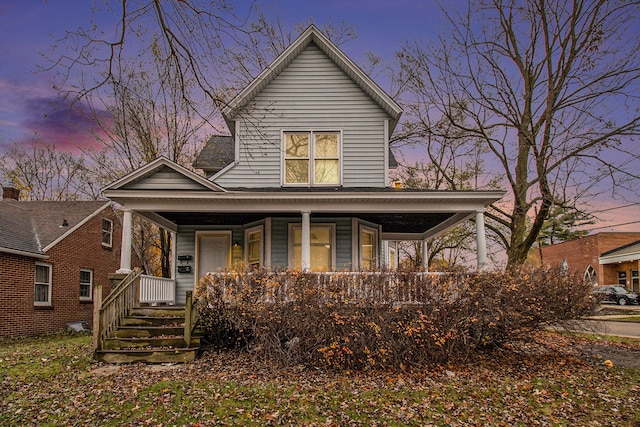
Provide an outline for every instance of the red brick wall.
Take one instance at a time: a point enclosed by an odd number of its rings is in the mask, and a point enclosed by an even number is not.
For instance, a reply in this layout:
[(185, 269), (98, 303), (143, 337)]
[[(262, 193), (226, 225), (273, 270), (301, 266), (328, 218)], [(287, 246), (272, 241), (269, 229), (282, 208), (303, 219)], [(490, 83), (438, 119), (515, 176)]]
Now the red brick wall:
[[(599, 285), (617, 283), (617, 271), (620, 269), (618, 264), (612, 265), (599, 265), (598, 258), (602, 253), (636, 241), (640, 239), (640, 233), (620, 233), (612, 232), (610, 233), (601, 233), (549, 246), (543, 247), (542, 254), (544, 264), (554, 266), (559, 266), (563, 259), (566, 259), (568, 265), (571, 270), (577, 271), (583, 274), (589, 264), (597, 271)], [(630, 267), (627, 273), (628, 278), (631, 278)]]
[(34, 279), (35, 271), (34, 266), (35, 259), (12, 254), (0, 253), (0, 296), (0, 336), (4, 337), (24, 334), (33, 324)]
[[(89, 301), (81, 301), (79, 295), (79, 285), (80, 269), (93, 269), (93, 285), (102, 284), (104, 298), (110, 290), (109, 273), (114, 273), (120, 266), (121, 224), (112, 210), (107, 208), (64, 239), (48, 251), (49, 259), (41, 261), (52, 265), (52, 307), (34, 307), (34, 285), (35, 259), (31, 258), (0, 253), (0, 268), (3, 273), (0, 279), (0, 337), (41, 335), (58, 331), (65, 328), (66, 323), (85, 320), (91, 324), (93, 317), (93, 303)], [(114, 226), (112, 250), (102, 247), (101, 227), (103, 218), (112, 219)]]

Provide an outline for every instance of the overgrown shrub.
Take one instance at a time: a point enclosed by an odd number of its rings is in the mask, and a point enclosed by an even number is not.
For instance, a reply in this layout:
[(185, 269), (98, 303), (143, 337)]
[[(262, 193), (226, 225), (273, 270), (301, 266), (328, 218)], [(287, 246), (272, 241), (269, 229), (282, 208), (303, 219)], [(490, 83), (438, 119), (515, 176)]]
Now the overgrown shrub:
[(558, 270), (538, 269), (507, 272), (484, 272), (465, 274), (437, 274), (399, 272), (325, 273), (262, 270), (247, 272), (232, 271), (205, 276), (198, 287), (200, 319), (210, 342), (219, 347), (247, 349), (255, 356), (282, 365), (302, 364), (322, 368), (354, 369), (379, 368), (397, 368), (451, 361), (516, 338), (525, 338), (543, 326), (578, 317), (593, 308), (589, 298), (591, 287), (576, 275), (567, 275)]

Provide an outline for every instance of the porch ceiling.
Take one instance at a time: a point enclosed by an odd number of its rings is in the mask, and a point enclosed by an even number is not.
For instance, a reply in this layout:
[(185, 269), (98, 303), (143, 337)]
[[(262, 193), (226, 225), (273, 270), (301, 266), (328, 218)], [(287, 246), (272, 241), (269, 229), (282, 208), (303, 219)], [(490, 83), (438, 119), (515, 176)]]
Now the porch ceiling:
[[(362, 220), (382, 225), (382, 230), (386, 233), (422, 233), (435, 227), (453, 217), (455, 213), (413, 213), (403, 214), (381, 213), (346, 213), (334, 214), (326, 213), (311, 215), (312, 220), (317, 217), (328, 218), (341, 218), (352, 216)], [(202, 212), (155, 212), (160, 216), (178, 225), (244, 225), (267, 217), (290, 218), (300, 218), (300, 213), (290, 213), (274, 212), (221, 214)]]
[(122, 204), (125, 208), (145, 217), (161, 226), (174, 231), (181, 225), (243, 225), (268, 217), (301, 218), (301, 212), (310, 212), (312, 218), (357, 217), (382, 226), (382, 234), (389, 240), (422, 239), (432, 237), (471, 217), (502, 196), (503, 192), (471, 191), (409, 191), (384, 188), (368, 191), (358, 188), (341, 189), (286, 189), (236, 190), (221, 192), (128, 190), (111, 190), (105, 193), (110, 199)]

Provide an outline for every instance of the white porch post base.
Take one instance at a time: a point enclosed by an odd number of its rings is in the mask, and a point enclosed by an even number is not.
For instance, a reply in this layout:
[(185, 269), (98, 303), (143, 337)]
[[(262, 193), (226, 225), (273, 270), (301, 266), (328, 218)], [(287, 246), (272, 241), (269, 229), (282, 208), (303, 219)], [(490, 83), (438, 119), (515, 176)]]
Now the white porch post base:
[(476, 227), (477, 258), (477, 268), (479, 271), (488, 269), (486, 239), (484, 219), (484, 211), (477, 211), (475, 219)]
[(124, 210), (123, 216), (122, 233), (121, 253), (120, 262), (120, 268), (117, 273), (131, 273), (131, 258), (132, 236), (132, 212), (129, 210)]
[(311, 258), (310, 249), (310, 211), (302, 211), (301, 238), (301, 267), (302, 271), (309, 271), (310, 267), (310, 256)]

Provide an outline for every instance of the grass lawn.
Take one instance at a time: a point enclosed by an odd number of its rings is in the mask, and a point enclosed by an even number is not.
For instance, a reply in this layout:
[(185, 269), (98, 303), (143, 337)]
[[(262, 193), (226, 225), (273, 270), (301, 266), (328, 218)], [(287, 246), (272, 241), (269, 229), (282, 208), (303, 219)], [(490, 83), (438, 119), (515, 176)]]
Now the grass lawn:
[[(602, 356), (582, 350), (593, 344), (593, 340), (583, 336), (547, 332), (539, 334), (533, 342), (513, 344), (461, 364), (428, 367), (400, 372), (328, 372), (300, 367), (283, 369), (270, 368), (268, 364), (254, 361), (244, 354), (208, 351), (194, 363), (170, 366), (125, 365), (115, 366), (96, 363), (91, 359), (91, 338), (87, 336), (61, 336), (0, 342), (0, 425), (101, 425), (153, 425), (222, 426), (226, 425), (419, 426), (640, 426), (640, 369), (606, 366)], [(606, 344), (615, 350), (640, 354), (640, 342), (611, 342)]]

